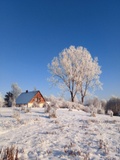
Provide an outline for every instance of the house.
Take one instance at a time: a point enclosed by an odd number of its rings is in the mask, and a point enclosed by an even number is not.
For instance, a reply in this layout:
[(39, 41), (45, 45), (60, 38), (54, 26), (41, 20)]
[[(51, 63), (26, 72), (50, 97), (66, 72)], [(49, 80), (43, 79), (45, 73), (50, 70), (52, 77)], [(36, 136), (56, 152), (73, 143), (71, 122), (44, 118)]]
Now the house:
[(42, 107), (44, 105), (45, 101), (45, 100), (41, 93), (39, 92), (41, 91), (29, 91), (29, 93), (27, 89), (26, 92), (21, 93), (17, 98), (16, 101), (16, 106), (21, 107), (22, 106), (26, 106), (27, 105), (29, 107)]

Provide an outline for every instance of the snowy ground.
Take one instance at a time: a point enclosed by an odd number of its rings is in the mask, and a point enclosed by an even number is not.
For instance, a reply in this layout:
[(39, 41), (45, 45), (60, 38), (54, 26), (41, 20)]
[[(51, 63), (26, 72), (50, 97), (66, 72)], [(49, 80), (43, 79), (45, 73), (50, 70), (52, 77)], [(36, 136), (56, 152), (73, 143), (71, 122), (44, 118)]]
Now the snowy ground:
[(82, 111), (72, 110), (74, 111), (68, 111), (68, 109), (57, 109), (57, 118), (49, 118), (47, 114), (45, 114), (43, 108), (34, 108), (31, 113), (27, 113), (21, 112), (20, 117), (20, 121), (12, 117), (13, 113), (11, 108), (0, 108), (0, 112), (3, 116), (0, 116), (0, 149), (3, 147), (14, 145), (19, 148), (19, 154), (20, 160), (69, 160), (120, 160), (120, 117), (111, 117), (107, 115), (98, 115), (95, 117), (91, 117), (89, 113), (86, 113)]

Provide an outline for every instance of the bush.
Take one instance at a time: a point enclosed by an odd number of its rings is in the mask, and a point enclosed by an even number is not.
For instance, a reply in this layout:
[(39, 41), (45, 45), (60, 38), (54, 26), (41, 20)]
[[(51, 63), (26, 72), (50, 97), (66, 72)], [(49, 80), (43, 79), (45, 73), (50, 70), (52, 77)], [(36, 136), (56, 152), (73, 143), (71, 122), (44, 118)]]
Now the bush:
[(13, 117), (17, 119), (19, 122), (20, 118), (20, 110), (19, 109), (14, 107), (13, 110)]
[(112, 110), (114, 115), (119, 115), (120, 113), (120, 98), (117, 98), (113, 97), (107, 102), (106, 107), (106, 112), (107, 114), (108, 110)]
[(44, 110), (45, 113), (49, 113), (50, 109), (50, 105), (46, 102), (43, 106)]
[(95, 112), (92, 112), (91, 115), (92, 117), (96, 117), (96, 116)]
[(53, 103), (49, 103), (49, 104), (46, 102), (43, 107), (44, 107), (44, 111), (45, 113), (49, 113), (49, 117), (52, 118), (56, 118), (56, 111), (58, 107), (56, 107), (57, 105)]
[(81, 110), (87, 113), (90, 113), (91, 111), (89, 107), (85, 106), (84, 106), (80, 108)]
[(98, 109), (97, 112), (99, 114), (105, 114), (105, 110), (103, 109)]
[(90, 109), (90, 112), (93, 112), (99, 114), (105, 114), (105, 110), (106, 100), (100, 100), (96, 97), (92, 98), (94, 99), (89, 99), (86, 103), (86, 107), (87, 105)]
[(108, 113), (112, 118), (113, 116), (113, 111), (112, 110), (108, 110), (107, 114)]
[(57, 117), (56, 114), (56, 108), (51, 107), (49, 111), (49, 117), (52, 118), (56, 118)]
[(28, 106), (25, 110), (25, 113), (31, 112), (31, 108), (29, 107)]
[(23, 105), (21, 108), (21, 111), (25, 111), (23, 112), (25, 113), (31, 112), (31, 107), (28, 107)]

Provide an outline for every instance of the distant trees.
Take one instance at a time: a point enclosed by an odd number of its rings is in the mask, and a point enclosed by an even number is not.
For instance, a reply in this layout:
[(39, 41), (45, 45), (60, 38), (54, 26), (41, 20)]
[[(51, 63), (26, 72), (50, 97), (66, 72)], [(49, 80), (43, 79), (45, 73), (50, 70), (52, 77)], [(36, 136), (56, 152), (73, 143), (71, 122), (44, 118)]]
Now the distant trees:
[(51, 63), (52, 64), (48, 64), (48, 68), (52, 76), (51, 75), (50, 81), (54, 84), (56, 84), (62, 89), (69, 91), (71, 98), (71, 100), (73, 103), (77, 94), (80, 94), (81, 98), (81, 102), (83, 103), (88, 90), (91, 88), (94, 89), (97, 87), (101, 87), (101, 82), (99, 81), (99, 77), (101, 73), (101, 70), (99, 65), (98, 64), (98, 60), (97, 58), (93, 59), (91, 56), (91, 55), (87, 49), (80, 46), (80, 47), (75, 48), (74, 46), (70, 46), (68, 49), (64, 49), (59, 55), (59, 57), (54, 57)]
[(94, 99), (90, 99), (87, 101), (87, 105), (90, 106), (92, 105), (96, 108), (100, 108), (101, 106), (101, 101), (96, 97), (92, 98)]
[(113, 98), (109, 98), (111, 99), (107, 102), (106, 107), (106, 114), (108, 110), (112, 110), (114, 115), (120, 115), (120, 98), (115, 97), (111, 97)]
[(92, 112), (92, 110), (96, 113), (100, 114), (104, 114), (105, 112), (105, 107), (107, 102), (105, 101), (107, 100), (101, 100), (96, 97), (95, 97), (91, 99), (88, 99), (86, 102), (86, 107), (87, 105), (90, 109)]
[(91, 110), (96, 110), (96, 113), (101, 113), (99, 114), (103, 113), (101, 114), (105, 113), (108, 114), (112, 114), (112, 111), (114, 115), (119, 115), (120, 117), (120, 98), (116, 97), (111, 97), (108, 101), (106, 100), (101, 100), (96, 97), (95, 97), (92, 99), (87, 100), (86, 104), (90, 110), (93, 109)]

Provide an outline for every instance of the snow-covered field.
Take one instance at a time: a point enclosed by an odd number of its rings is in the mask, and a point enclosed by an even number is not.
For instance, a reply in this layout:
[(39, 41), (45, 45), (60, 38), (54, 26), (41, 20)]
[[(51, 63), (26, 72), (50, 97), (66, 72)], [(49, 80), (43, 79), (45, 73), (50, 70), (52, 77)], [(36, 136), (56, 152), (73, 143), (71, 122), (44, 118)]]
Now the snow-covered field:
[(47, 114), (45, 113), (43, 108), (33, 108), (31, 113), (25, 113), (22, 111), (20, 115), (20, 119), (13, 118), (13, 113), (11, 108), (0, 108), (0, 112), (2, 116), (0, 116), (0, 149), (13, 145), (18, 148), (19, 152), (19, 159), (22, 160), (72, 160), (120, 160), (120, 117), (111, 117), (107, 115), (96, 115), (96, 117), (91, 117), (90, 113), (86, 113), (82, 111), (78, 111), (76, 110), (70, 111), (67, 109), (57, 109), (57, 118), (49, 118)]

